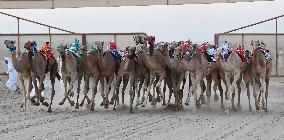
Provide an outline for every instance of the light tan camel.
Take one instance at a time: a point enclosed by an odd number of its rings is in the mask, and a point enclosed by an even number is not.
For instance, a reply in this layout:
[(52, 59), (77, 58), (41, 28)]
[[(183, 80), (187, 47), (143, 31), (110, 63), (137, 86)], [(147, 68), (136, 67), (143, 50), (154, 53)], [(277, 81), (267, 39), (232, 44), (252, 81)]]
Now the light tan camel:
[[(33, 80), (33, 84), (34, 86), (37, 99), (36, 105), (39, 105), (39, 100), (41, 100), (42, 104), (46, 106), (48, 106), (48, 112), (52, 112), (51, 108), (53, 100), (55, 93), (55, 79), (56, 77), (60, 80), (61, 77), (59, 76), (58, 71), (58, 64), (55, 58), (49, 58), (47, 61), (44, 55), (39, 51), (33, 52), (33, 50), (36, 44), (34, 43), (36, 42), (30, 42), (30, 41), (26, 43), (24, 47), (28, 50), (29, 62), (30, 66), (31, 74)], [(51, 98), (50, 104), (46, 103), (41, 95), (41, 93), (44, 89), (44, 85), (43, 83), (45, 79), (46, 75), (49, 71), (50, 75), (51, 85), (52, 89)], [(39, 86), (41, 87), (38, 87), (37, 82), (38, 81), (39, 81)]]
[[(179, 52), (176, 52), (177, 54), (174, 54), (174, 58), (170, 58), (168, 49), (166, 45), (160, 47), (163, 47), (161, 53), (162, 51), (163, 56), (168, 68), (169, 68), (169, 74), (171, 75), (167, 75), (166, 78), (165, 83), (167, 83), (171, 93), (171, 91), (174, 93), (175, 97), (175, 104), (178, 110), (182, 109), (182, 93), (180, 87), (181, 82), (182, 82), (185, 75), (185, 72), (182, 66), (181, 67), (181, 62), (177, 55)], [(169, 101), (168, 104), (169, 106)]]
[[(108, 108), (109, 104), (109, 100), (108, 97), (111, 90), (111, 85), (114, 78), (115, 74), (116, 73), (118, 69), (116, 66), (116, 61), (114, 57), (112, 55), (110, 51), (103, 52), (104, 44), (104, 42), (100, 42), (98, 46), (98, 58), (99, 64), (98, 62), (99, 69), (101, 73), (101, 79), (100, 77), (101, 83), (101, 95), (103, 98), (103, 102), (101, 103), (101, 107), (103, 104), (105, 108)], [(107, 87), (107, 91), (105, 95), (104, 91), (104, 79), (106, 79)], [(112, 100), (117, 100), (115, 95), (113, 95)]]
[[(140, 54), (141, 58), (144, 63), (146, 67), (149, 71), (150, 73), (150, 77), (149, 84), (147, 88), (147, 93), (145, 94), (150, 94), (150, 90), (152, 85), (154, 82), (153, 89), (153, 97), (155, 97), (155, 89), (157, 89), (160, 96), (161, 92), (161, 84), (162, 80), (164, 80), (166, 76), (166, 70), (167, 66), (164, 60), (163, 61), (163, 56), (160, 51), (160, 50), (155, 51), (155, 53), (151, 56), (144, 50), (145, 45), (141, 45), (141, 44), (137, 46), (137, 50)], [(143, 105), (141, 106), (146, 106), (147, 102), (147, 99), (145, 101), (145, 95), (143, 95), (142, 99)], [(156, 98), (154, 101), (152, 98), (152, 105), (155, 106), (156, 106)], [(159, 77), (158, 78), (157, 82), (154, 83), (155, 77)], [(148, 99), (148, 95), (146, 95), (146, 99), (147, 97)], [(162, 94), (162, 100), (163, 98), (164, 94), (163, 96)], [(162, 49), (162, 48), (163, 47), (159, 48)], [(160, 45), (162, 46), (161, 43)], [(156, 83), (158, 84), (155, 84)]]
[[(73, 87), (76, 80), (78, 81), (77, 94), (77, 100), (75, 108), (78, 109), (79, 109), (79, 98), (81, 81), (83, 77), (84, 68), (83, 65), (83, 57), (79, 58), (76, 57), (72, 52), (68, 51), (67, 45), (62, 44), (58, 46), (57, 49), (60, 53), (60, 57), (62, 58), (62, 65), (61, 69), (62, 77), (64, 84), (65, 90), (64, 97), (60, 103), (58, 104), (62, 106), (67, 98), (71, 106), (74, 106), (74, 101), (72, 101), (69, 97), (69, 96), (72, 97), (74, 96)], [(79, 51), (84, 52), (86, 52), (86, 47), (84, 47), (82, 46), (79, 50)], [(67, 87), (67, 84), (69, 84), (69, 87)]]
[[(234, 110), (234, 99), (233, 101), (235, 87), (239, 88), (238, 89), (238, 94), (242, 93), (241, 92), (240, 81), (241, 83), (241, 73), (242, 73), (241, 69), (242, 65), (242, 61), (241, 59), (236, 52), (237, 51), (232, 51), (232, 52), (226, 62), (223, 62), (221, 58), (221, 54), (220, 50), (218, 50), (215, 57), (216, 59), (216, 63), (219, 68), (225, 72), (225, 78), (228, 85), (228, 93), (226, 112), (229, 113), (233, 107)], [(238, 105), (240, 104), (238, 101)], [(239, 96), (238, 96), (239, 98), (241, 97)], [(241, 100), (239, 99), (238, 99), (239, 101)]]
[(22, 53), (18, 52), (20, 57), (21, 58), (17, 58), (16, 47), (15, 45), (16, 41), (10, 40), (5, 40), (4, 43), (11, 53), (12, 58), (12, 62), (13, 66), (18, 73), (18, 75), (20, 79), (24, 95), (24, 111), (26, 111), (27, 102), (27, 98), (29, 100), (32, 105), (34, 103), (31, 101), (30, 94), (31, 91), (33, 86), (32, 85), (32, 79), (29, 67), (28, 66), (29, 63), (28, 56), (26, 53)]
[[(116, 97), (118, 97), (120, 84), (121, 84), (121, 81), (124, 76), (128, 77), (130, 82), (130, 88), (129, 92), (130, 98), (130, 113), (133, 113), (133, 101), (135, 96), (135, 92), (133, 92), (137, 89), (136, 87), (137, 83), (136, 66), (135, 49), (137, 48), (133, 47), (130, 47), (129, 49), (129, 53), (125, 58), (120, 64), (120, 68), (118, 72), (117, 80), (115, 86), (115, 90), (114, 90)], [(139, 96), (137, 96), (137, 100), (139, 100)], [(114, 109), (115, 109), (116, 104), (115, 102)], [(124, 83), (122, 84), (126, 84), (128, 83)]]
[[(91, 52), (85, 56), (84, 63), (84, 78), (85, 82), (84, 91), (84, 98), (81, 103), (80, 106), (83, 106), (85, 99), (87, 99), (87, 102), (90, 103), (91, 103), (91, 111), (94, 111), (95, 100), (95, 96), (97, 92), (97, 89), (98, 83), (100, 79), (100, 72), (98, 63), (98, 51), (97, 47), (102, 44), (100, 43), (102, 42), (95, 42), (95, 46), (93, 46)], [(87, 95), (87, 94), (89, 90), (89, 78), (90, 78), (92, 77), (94, 78), (94, 82), (92, 88), (93, 92), (90, 100)]]
[[(201, 103), (204, 103), (205, 97), (201, 95), (199, 101), (198, 99), (197, 101), (197, 95), (196, 91), (197, 89), (197, 85), (201, 82), (203, 82), (203, 80), (208, 74), (208, 62), (204, 56), (199, 51), (195, 51), (195, 52), (192, 57), (190, 62), (189, 62), (186, 60), (182, 60), (181, 63), (183, 65), (181, 65), (185, 71), (189, 71), (190, 73), (191, 78), (192, 82), (192, 86), (190, 87), (190, 91), (188, 94), (188, 96), (185, 103), (186, 105), (190, 105), (189, 104), (191, 93), (194, 97), (194, 105), (193, 112), (196, 112), (198, 108), (202, 107), (201, 106), (200, 101), (201, 99)], [(205, 92), (205, 89), (202, 89), (202, 95), (204, 90)], [(203, 87), (204, 88), (202, 85), (201, 88)]]
[[(266, 111), (268, 110), (267, 106), (268, 94), (269, 81), (270, 79), (272, 68), (272, 60), (270, 59), (267, 60), (265, 56), (259, 47), (260, 46), (260, 42), (258, 41), (252, 41), (252, 45), (254, 46), (252, 62), (252, 74), (253, 78), (252, 79), (253, 91), (253, 95), (255, 99), (255, 103), (256, 107), (257, 110), (262, 109)], [(255, 87), (256, 82), (255, 81), (258, 75), (259, 75), (261, 88), (260, 89), (260, 95), (257, 100), (257, 96), (256, 92)]]

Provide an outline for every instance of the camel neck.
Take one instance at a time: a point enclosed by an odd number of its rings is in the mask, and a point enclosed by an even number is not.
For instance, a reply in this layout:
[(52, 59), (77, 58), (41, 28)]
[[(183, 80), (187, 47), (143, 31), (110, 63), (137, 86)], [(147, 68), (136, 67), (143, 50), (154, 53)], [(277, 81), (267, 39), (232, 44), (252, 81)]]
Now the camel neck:
[(224, 62), (220, 59), (219, 58), (216, 62), (218, 68), (219, 68), (224, 71), (228, 71), (226, 68), (226, 62)]
[(153, 62), (153, 61), (148, 54), (144, 51), (142, 53), (142, 57), (146, 67), (149, 69), (150, 69), (154, 66), (149, 62)]
[(13, 66), (17, 72), (21, 72), (22, 70), (20, 66), (20, 64), (19, 60), (16, 56), (16, 52), (12, 52), (12, 62)]

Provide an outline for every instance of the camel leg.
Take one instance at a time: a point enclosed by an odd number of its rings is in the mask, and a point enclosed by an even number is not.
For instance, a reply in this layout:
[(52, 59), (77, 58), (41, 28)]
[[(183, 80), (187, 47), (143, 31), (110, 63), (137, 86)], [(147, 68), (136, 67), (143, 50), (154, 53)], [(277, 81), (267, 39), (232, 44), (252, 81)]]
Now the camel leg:
[(252, 80), (253, 94), (253, 95), (255, 99), (255, 104), (256, 110), (259, 110), (258, 101), (257, 100), (256, 87), (255, 88), (256, 84), (255, 77), (253, 77)]
[[(83, 93), (84, 93), (84, 97), (80, 104), (81, 108), (84, 104), (86, 98), (88, 101), (87, 97), (88, 99), (87, 93), (88, 95), (89, 87), (89, 79), (92, 78), (88, 75), (84, 75), (84, 85), (85, 83)], [(88, 104), (90, 103), (89, 101)]]
[(95, 97), (97, 92), (97, 88), (99, 80), (99, 76), (95, 76), (93, 86), (92, 90), (93, 88), (93, 93), (92, 94), (90, 104), (91, 102), (91, 111), (94, 111), (95, 101)]
[[(205, 80), (201, 80), (199, 84), (200, 84), (201, 90), (201, 94), (198, 100), (202, 106), (203, 103), (204, 104), (206, 104), (204, 93), (206, 89), (206, 87), (204, 81)], [(209, 91), (211, 92), (211, 90)], [(211, 94), (212, 93), (210, 93), (210, 94)]]
[(52, 112), (51, 108), (53, 101), (53, 99), (55, 95), (55, 86), (54, 88), (55, 84), (55, 74), (50, 74), (51, 85), (52, 87), (51, 99), (49, 100), (51, 100), (49, 105), (48, 112), (51, 113)]
[(133, 103), (134, 97), (135, 83), (135, 77), (134, 76), (130, 76), (129, 78), (130, 82), (130, 88), (129, 92), (130, 98), (130, 113), (133, 113)]
[(207, 101), (206, 106), (209, 110), (210, 107), (210, 105), (211, 91), (212, 77), (212, 76), (213, 75), (210, 75), (206, 77), (207, 81), (207, 88), (206, 93)]
[(198, 102), (197, 98), (197, 94), (196, 89), (197, 91), (197, 86), (202, 79), (203, 77), (201, 73), (197, 74), (199, 75), (196, 75), (195, 81), (194, 79), (191, 89), (190, 87), (190, 92), (194, 97), (194, 105), (193, 112), (195, 113), (196, 112), (199, 107), (200, 109), (201, 104), (200, 106), (200, 102)]
[(237, 109), (240, 110), (241, 108), (240, 100), (241, 96), (240, 98), (241, 94), (241, 85), (242, 77), (240, 77), (237, 81), (236, 86), (237, 84), (238, 94), (238, 98)]
[(188, 76), (190, 76), (189, 80), (190, 78), (190, 85), (189, 89), (188, 96), (185, 102), (185, 105), (189, 106), (189, 105), (191, 94), (192, 89), (193, 85), (192, 81), (195, 81), (196, 79), (196, 78), (195, 74), (191, 74)]
[(153, 83), (155, 77), (153, 76), (155, 75), (150, 75), (150, 78), (149, 83), (147, 87), (147, 91), (144, 97), (141, 97), (145, 99), (143, 102), (142, 106), (140, 107), (145, 107), (147, 103), (148, 98), (148, 94), (150, 94), (150, 90)]
[(264, 86), (266, 86), (265, 95), (266, 105), (265, 103), (266, 106), (264, 108), (265, 111), (268, 111), (267, 105), (268, 103), (268, 93), (269, 81), (269, 77), (266, 77), (265, 81), (266, 85)]
[[(32, 76), (33, 85), (35, 90), (35, 95), (37, 96), (35, 96), (37, 99), (34, 104), (34, 105), (39, 106), (40, 105), (39, 100), (40, 102), (40, 97), (37, 83), (37, 78), (34, 76)], [(33, 73), (32, 75), (34, 75)]]
[[(117, 81), (116, 80), (115, 88), (112, 100), (111, 101), (112, 103), (116, 102), (117, 99), (115, 98), (118, 97), (119, 93), (119, 90), (120, 86), (123, 76), (124, 75), (118, 74)], [(116, 110), (116, 103), (113, 108), (113, 110)], [(124, 99), (122, 99), (123, 101), (124, 104)]]
[[(42, 104), (43, 105), (47, 107), (49, 107), (49, 104), (48, 103), (44, 101), (44, 97), (42, 97), (41, 92), (43, 91), (44, 87), (38, 90), (39, 94), (39, 97), (40, 101)], [(43, 83), (45, 78), (45, 75), (39, 78), (39, 85), (40, 87), (44, 85)]]
[(106, 104), (103, 104), (106, 106), (104, 106), (106, 110), (108, 108), (109, 104), (109, 98), (108, 97), (111, 90), (111, 84), (113, 80), (114, 76), (109, 76), (107, 79), (107, 86), (106, 99)]
[[(166, 95), (166, 87), (167, 85), (165, 81), (164, 83), (163, 90), (163, 94)], [(166, 105), (165, 100), (166, 100), (165, 95), (163, 99), (163, 104), (161, 105), (165, 106)], [(169, 95), (170, 97), (170, 92)], [(168, 102), (170, 101), (169, 99)]]
[(250, 99), (250, 95), (249, 82), (246, 83), (247, 93), (249, 104), (249, 111), (252, 111), (251, 103)]
[(159, 98), (159, 94), (157, 92), (157, 98), (156, 95), (157, 83), (158, 81), (157, 77), (156, 77), (153, 83), (153, 87), (152, 85), (153, 89), (153, 99), (151, 103), (151, 104), (154, 108), (156, 105), (157, 99)]
[[(81, 82), (83, 75), (80, 75), (78, 78), (77, 92), (77, 97), (75, 109), (79, 109), (79, 100), (80, 92), (80, 88)], [(85, 98), (85, 97), (84, 96), (84, 98)]]
[(266, 105), (265, 104), (265, 99), (266, 89), (265, 84), (266, 86), (265, 81), (265, 77), (261, 77), (261, 84), (262, 82), (260, 91), (261, 97), (261, 101), (259, 102), (260, 108), (264, 110)]
[(23, 101), (24, 105), (24, 111), (26, 111), (27, 101), (27, 90), (25, 84), (24, 78), (23, 78), (22, 74), (19, 74), (20, 79), (23, 91), (24, 99), (24, 103)]
[(231, 83), (230, 79), (231, 80), (230, 74), (228, 73), (225, 74), (227, 85), (228, 83), (228, 90), (227, 97), (226, 101), (227, 99), (226, 103), (227, 102), (226, 106), (227, 106), (225, 111), (227, 112), (225, 113), (229, 113), (231, 111), (232, 107), (232, 97), (233, 91)]
[[(164, 99), (164, 97), (165, 95), (161, 92), (161, 84), (163, 80), (165, 79), (165, 75), (162, 75), (159, 78), (158, 82), (157, 82), (157, 86), (156, 85), (159, 95), (158, 97), (161, 96), (161, 98), (160, 99)], [(155, 102), (155, 104), (158, 102)], [(161, 95), (160, 94), (161, 94)], [(156, 106), (156, 105), (155, 105)]]
[(126, 88), (129, 81), (129, 78), (123, 78), (123, 82), (122, 93), (122, 102), (124, 105), (124, 97)]

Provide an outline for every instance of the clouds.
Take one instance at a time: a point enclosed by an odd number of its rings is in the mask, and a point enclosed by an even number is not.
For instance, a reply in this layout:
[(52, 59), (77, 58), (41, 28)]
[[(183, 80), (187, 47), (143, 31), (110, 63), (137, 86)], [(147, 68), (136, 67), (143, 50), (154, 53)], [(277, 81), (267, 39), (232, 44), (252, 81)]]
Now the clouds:
[[(156, 35), (158, 40), (168, 41), (175, 40), (184, 40), (191, 37), (194, 40), (199, 40), (212, 41), (215, 33), (222, 32), (268, 18), (280, 15), (284, 13), (284, 1), (280, 0), (276, 0), (272, 2), (254, 2), (244, 3), (222, 4), (189, 5), (150, 6), (128, 7), (108, 7), (86, 8), (37, 10), (0, 10), (6, 12), (31, 19), (52, 25), (68, 29), (75, 32), (147, 32), (145, 33)], [(17, 31), (15, 19), (7, 18), (9, 17), (0, 16), (1, 21), (0, 26), (5, 28), (1, 28), (0, 32), (4, 32), (8, 33)], [(48, 30), (39, 26), (23, 23), (25, 24), (21, 24), (21, 32), (29, 32), (36, 33), (47, 32)], [(272, 23), (247, 30), (245, 32), (273, 32), (275, 23)]]

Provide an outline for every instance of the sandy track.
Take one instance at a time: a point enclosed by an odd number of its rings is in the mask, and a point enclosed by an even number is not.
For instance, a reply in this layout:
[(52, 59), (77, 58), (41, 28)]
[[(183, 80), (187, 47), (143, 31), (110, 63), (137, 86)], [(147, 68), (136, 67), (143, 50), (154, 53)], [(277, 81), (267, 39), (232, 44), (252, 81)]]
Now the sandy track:
[[(159, 104), (155, 109), (149, 106), (145, 108), (140, 108), (133, 114), (128, 114), (128, 106), (120, 106), (116, 112), (111, 109), (106, 110), (101, 107), (96, 106), (94, 113), (83, 108), (76, 110), (67, 103), (63, 106), (58, 105), (60, 95), (55, 96), (57, 99), (54, 104), (52, 113), (46, 113), (47, 108), (31, 107), (31, 111), (24, 113), (20, 107), (22, 101), (21, 96), (8, 92), (1, 81), (0, 108), (0, 139), (150, 139), (227, 139), (284, 139), (284, 88), (283, 84), (274, 84), (270, 87), (269, 108), (269, 112), (248, 112), (247, 96), (242, 96), (242, 111), (234, 112), (226, 116), (220, 108), (219, 102), (213, 104), (210, 110), (204, 107), (194, 114), (191, 111), (191, 107), (184, 107), (184, 110), (178, 112), (165, 110)], [(99, 97), (96, 101), (100, 101)]]

